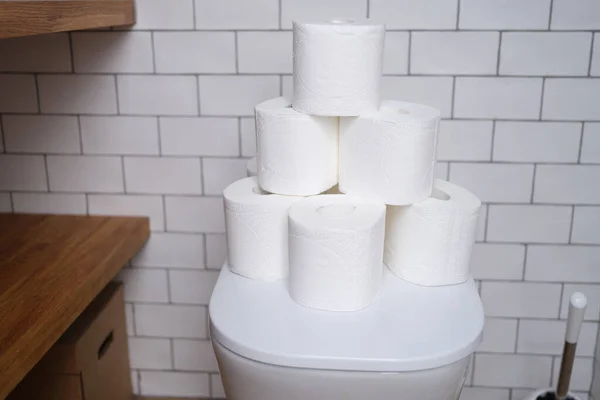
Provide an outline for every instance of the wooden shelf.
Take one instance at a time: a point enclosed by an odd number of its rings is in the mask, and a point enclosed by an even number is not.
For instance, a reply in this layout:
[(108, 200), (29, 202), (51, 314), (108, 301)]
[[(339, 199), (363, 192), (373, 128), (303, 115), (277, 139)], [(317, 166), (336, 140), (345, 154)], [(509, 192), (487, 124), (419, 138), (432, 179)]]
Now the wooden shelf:
[(147, 218), (0, 214), (0, 372), (0, 399), (4, 398), (40, 359), (127, 262), (141, 247), (149, 236), (149, 223)]
[(50, 0), (46, 1), (30, 0), (0, 0), (0, 38), (4, 38), (33, 35), (75, 30), (104, 28), (112, 26), (129, 25), (135, 23), (133, 0)]

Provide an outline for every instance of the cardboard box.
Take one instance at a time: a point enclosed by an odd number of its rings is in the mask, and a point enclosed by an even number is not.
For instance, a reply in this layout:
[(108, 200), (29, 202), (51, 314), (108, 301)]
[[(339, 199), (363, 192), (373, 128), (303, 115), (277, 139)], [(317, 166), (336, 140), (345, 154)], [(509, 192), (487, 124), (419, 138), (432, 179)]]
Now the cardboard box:
[(130, 400), (132, 396), (125, 321), (123, 284), (112, 282), (102, 291), (9, 396), (8, 400)]

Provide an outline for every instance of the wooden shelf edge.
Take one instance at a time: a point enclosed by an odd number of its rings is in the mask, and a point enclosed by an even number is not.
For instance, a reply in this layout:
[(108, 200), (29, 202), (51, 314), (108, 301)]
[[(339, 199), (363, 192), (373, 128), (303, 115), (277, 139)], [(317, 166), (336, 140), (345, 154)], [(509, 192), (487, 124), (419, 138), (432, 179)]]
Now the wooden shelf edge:
[(49, 0), (45, 1), (33, 0), (1, 0), (0, 5), (0, 38), (7, 38), (77, 30), (105, 28), (113, 26), (130, 25), (135, 22), (134, 13), (134, 0)]

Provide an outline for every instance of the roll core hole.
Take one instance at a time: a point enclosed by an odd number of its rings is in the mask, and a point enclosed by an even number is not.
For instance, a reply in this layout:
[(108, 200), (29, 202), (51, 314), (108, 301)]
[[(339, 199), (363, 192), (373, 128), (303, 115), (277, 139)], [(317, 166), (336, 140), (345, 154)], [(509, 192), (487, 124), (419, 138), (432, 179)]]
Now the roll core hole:
[(355, 21), (351, 19), (337, 18), (335, 19), (330, 20), (330, 23), (335, 24), (353, 24)]
[(446, 201), (450, 200), (451, 196), (444, 192), (438, 189), (434, 188), (432, 192), (432, 193), (431, 197), (442, 201)]
[(352, 204), (329, 204), (331, 205), (320, 206), (316, 211), (323, 216), (331, 218), (338, 218), (346, 216), (354, 212), (357, 207)]
[(290, 104), (284, 107), (285, 108), (292, 108), (292, 104)]
[(402, 114), (410, 114), (410, 111), (405, 109), (399, 108), (401, 109), (396, 110), (397, 113)]

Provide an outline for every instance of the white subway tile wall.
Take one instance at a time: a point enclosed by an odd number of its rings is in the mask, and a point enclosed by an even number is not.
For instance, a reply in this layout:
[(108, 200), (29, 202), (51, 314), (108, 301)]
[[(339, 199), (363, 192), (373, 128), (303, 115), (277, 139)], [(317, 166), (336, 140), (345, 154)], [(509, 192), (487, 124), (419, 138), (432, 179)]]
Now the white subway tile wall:
[(40, 36), (30, 36), (7, 39), (0, 41), (0, 54), (10, 54), (10, 57), (4, 57), (0, 58), (0, 71), (5, 72), (17, 71), (20, 72), (71, 72), (71, 62), (69, 42), (69, 35), (66, 33), (59, 33)]
[(117, 103), (115, 77), (111, 75), (89, 75), (80, 74), (76, 75), (38, 75), (37, 83), (40, 111), (45, 114), (117, 114)]
[(508, 32), (503, 34), (501, 50), (500, 74), (507, 75), (538, 75), (542, 76), (555, 75), (569, 75), (586, 76), (588, 72), (592, 33), (570, 32), (565, 33), (549, 32)]
[(7, 152), (16, 153), (52, 153), (77, 154), (81, 152), (81, 147), (78, 120), (76, 116), (45, 116), (7, 115), (3, 117), (3, 131), (5, 148)]
[(76, 32), (71, 35), (73, 54), (74, 69), (76, 73), (153, 73), (153, 59), (152, 36), (150, 32)]
[(556, 378), (569, 296), (579, 289), (589, 298), (573, 381), (574, 390), (588, 399), (600, 312), (600, 32), (600, 1), (588, 0), (136, 0), (136, 26), (0, 40), (0, 211), (9, 212), (149, 216), (152, 238), (118, 277), (126, 284), (126, 312), (134, 393), (157, 396), (225, 398), (208, 335), (207, 304), (226, 253), (221, 190), (245, 174), (245, 162), (256, 150), (253, 110), (255, 103), (292, 92), (292, 21), (372, 17), (387, 23), (382, 97), (428, 104), (442, 111), (436, 175), (467, 187), (484, 201), (471, 263), (473, 275), (479, 281), (487, 318), (483, 341), (473, 363), (461, 400), (521, 400), (529, 390), (550, 385)]
[(495, 75), (497, 64), (499, 33), (495, 32), (413, 32), (411, 39), (411, 56), (410, 73), (415, 74), (448, 75)]
[(158, 32), (154, 34), (154, 42), (156, 69), (156, 73), (234, 73), (236, 68), (235, 37), (234, 32)]

